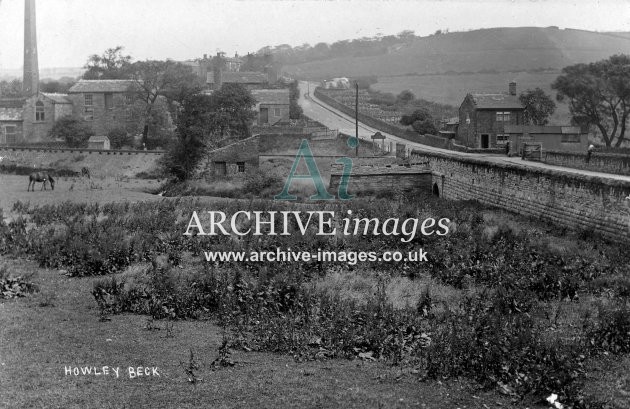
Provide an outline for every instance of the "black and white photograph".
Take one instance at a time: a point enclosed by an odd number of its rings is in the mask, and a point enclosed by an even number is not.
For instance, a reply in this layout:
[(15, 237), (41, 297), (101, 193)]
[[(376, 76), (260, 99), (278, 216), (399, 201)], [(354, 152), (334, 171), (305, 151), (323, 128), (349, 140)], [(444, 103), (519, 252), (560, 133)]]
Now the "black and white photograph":
[(630, 409), (630, 0), (0, 0), (0, 408), (237, 408)]

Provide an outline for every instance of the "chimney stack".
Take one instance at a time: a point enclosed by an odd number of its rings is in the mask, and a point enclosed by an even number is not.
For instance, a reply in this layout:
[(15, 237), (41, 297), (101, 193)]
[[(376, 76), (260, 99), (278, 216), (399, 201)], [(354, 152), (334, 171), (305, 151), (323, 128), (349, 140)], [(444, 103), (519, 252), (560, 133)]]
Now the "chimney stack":
[(516, 85), (517, 85), (515, 81), (511, 81), (509, 84), (509, 94), (515, 96), (516, 96)]
[(25, 0), (24, 35), (24, 52), (23, 75), (23, 92), (25, 97), (29, 97), (38, 94), (39, 90), (38, 55), (37, 49), (36, 28), (35, 0)]

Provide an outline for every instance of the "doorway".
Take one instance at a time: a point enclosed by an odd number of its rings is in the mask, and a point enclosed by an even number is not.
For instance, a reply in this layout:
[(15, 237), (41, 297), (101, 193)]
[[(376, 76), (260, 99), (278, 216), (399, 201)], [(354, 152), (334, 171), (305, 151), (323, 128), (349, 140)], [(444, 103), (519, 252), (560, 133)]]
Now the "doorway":
[(481, 137), (481, 147), (482, 149), (486, 149), (489, 148), (489, 134), (482, 134)]
[(269, 109), (267, 108), (260, 108), (260, 124), (265, 124), (269, 123)]

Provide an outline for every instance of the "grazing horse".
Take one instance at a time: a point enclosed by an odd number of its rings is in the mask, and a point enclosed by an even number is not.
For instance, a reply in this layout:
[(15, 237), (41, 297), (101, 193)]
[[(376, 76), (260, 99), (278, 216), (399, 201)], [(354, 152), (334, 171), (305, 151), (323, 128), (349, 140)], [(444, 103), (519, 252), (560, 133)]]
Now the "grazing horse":
[(86, 178), (90, 179), (90, 172), (89, 168), (85, 167), (82, 167), (81, 172), (81, 176), (84, 177), (88, 177)]
[(29, 185), (27, 191), (31, 190), (31, 184), (34, 192), (34, 187), (36, 182), (42, 182), (43, 184), (41, 190), (46, 190), (46, 183), (49, 182), (52, 190), (54, 190), (55, 181), (53, 177), (49, 173), (45, 172), (34, 172), (29, 175)]

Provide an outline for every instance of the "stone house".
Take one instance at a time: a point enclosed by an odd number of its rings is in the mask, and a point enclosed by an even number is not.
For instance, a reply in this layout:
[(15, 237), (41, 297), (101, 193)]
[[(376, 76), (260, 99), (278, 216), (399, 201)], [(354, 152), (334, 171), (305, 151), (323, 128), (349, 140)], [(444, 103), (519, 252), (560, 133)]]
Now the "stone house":
[(133, 116), (133, 92), (137, 84), (132, 80), (80, 80), (68, 90), (68, 98), (73, 104), (73, 115), (84, 120), (92, 129), (96, 135), (105, 135), (114, 128), (128, 128), (128, 124), (138, 120)]
[(267, 89), (263, 90), (252, 90), (252, 94), (257, 102), (255, 109), (258, 115), (257, 122), (258, 125), (273, 125), (282, 122), (288, 122), (289, 120), (290, 98), (288, 89)]
[(470, 93), (466, 95), (459, 109), (459, 124), (457, 130), (457, 138), (459, 142), (466, 146), (477, 148), (491, 148), (503, 146), (507, 143), (510, 137), (505, 131), (505, 125), (524, 125), (524, 107), (520, 102), (516, 93), (516, 83), (512, 82), (509, 85), (509, 92), (505, 94), (501, 93), (489, 94)]
[(206, 84), (209, 89), (214, 90), (220, 89), (223, 84), (235, 83), (241, 85), (247, 89), (251, 90), (258, 89), (262, 89), (268, 86), (269, 82), (269, 78), (267, 73), (250, 71), (246, 72), (235, 72), (219, 70), (220, 71), (207, 72)]
[(23, 114), (22, 101), (19, 101), (19, 104), (15, 104), (5, 100), (6, 101), (0, 101), (0, 145), (6, 145), (11, 146), (16, 144), (23, 140)]
[(0, 101), (0, 144), (8, 145), (50, 141), (49, 133), (57, 119), (72, 114), (72, 104), (66, 94), (39, 93), (28, 98)]

